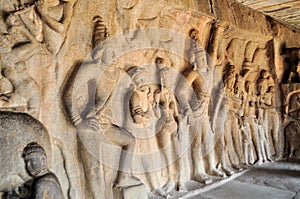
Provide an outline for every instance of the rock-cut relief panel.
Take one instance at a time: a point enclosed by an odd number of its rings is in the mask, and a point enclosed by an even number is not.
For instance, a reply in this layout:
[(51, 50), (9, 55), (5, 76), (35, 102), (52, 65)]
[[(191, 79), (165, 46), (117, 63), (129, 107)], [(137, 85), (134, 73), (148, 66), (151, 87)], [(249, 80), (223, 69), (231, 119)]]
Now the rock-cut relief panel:
[(45, 95), (45, 82), (52, 81), (47, 72), (50, 65), (54, 65), (54, 58), (59, 52), (66, 39), (66, 35), (70, 24), (73, 13), (73, 7), (77, 1), (56, 1), (50, 2), (38, 0), (31, 3), (20, 1), (16, 4), (14, 10), (4, 10), (3, 19), (4, 23), (3, 32), (0, 33), (1, 46), (0, 50), (1, 54), (1, 100), (0, 109), (18, 112), (25, 112), (30, 114), (36, 118), (40, 118), (41, 94)]
[[(198, 117), (198, 122), (202, 118), (201, 114), (205, 112), (206, 126), (209, 126), (208, 117), (209, 91), (206, 87), (208, 83), (201, 89), (204, 79), (197, 70), (211, 74), (206, 58), (206, 53), (200, 46), (202, 32), (194, 28), (188, 31), (186, 35), (181, 35), (183, 41), (178, 41), (173, 31), (154, 32), (158, 34), (153, 36), (153, 30), (145, 31), (136, 31), (133, 36), (130, 45), (122, 45), (123, 43), (128, 44), (128, 38), (120, 39), (121, 45), (116, 42), (119, 47), (140, 45), (140, 38), (148, 39), (157, 48), (169, 48), (182, 56), (187, 50), (191, 53), (192, 60), (186, 60), (194, 63), (194, 66), (176, 66), (170, 58), (172, 54), (167, 52), (151, 51), (143, 54), (145, 62), (142, 66), (135, 63), (126, 63), (129, 59), (112, 60), (113, 58), (106, 59), (106, 54), (117, 46), (110, 46), (114, 40), (106, 40), (109, 31), (100, 17), (96, 17), (94, 23), (94, 46), (98, 46), (92, 51), (92, 56), (82, 63), (75, 76), (70, 90), (71, 102), (67, 108), (70, 113), (71, 119), (77, 130), (82, 143), (88, 152), (82, 155), (87, 182), (92, 196), (96, 197), (100, 195), (110, 196), (122, 189), (124, 196), (137, 187), (143, 187), (145, 193), (152, 192), (157, 189), (163, 191), (167, 195), (173, 189), (177, 190), (184, 189), (184, 183), (190, 180), (191, 170), (196, 167), (187, 156), (184, 163), (189, 169), (188, 175), (180, 174), (179, 169), (178, 157), (187, 145), (193, 140), (193, 136), (183, 130), (193, 126), (191, 131), (201, 134), (202, 130), (206, 134), (205, 126), (201, 128), (201, 132), (197, 132), (197, 127), (193, 117)], [(190, 96), (186, 99), (185, 122), (182, 122), (180, 100), (184, 101), (185, 93), (175, 96), (175, 90), (179, 84), (190, 91)], [(198, 149), (194, 153), (194, 164), (198, 162), (198, 153), (201, 149), (200, 141), (198, 141)], [(181, 45), (191, 38), (195, 41), (195, 45), (188, 44), (188, 49)], [(213, 168), (209, 168), (212, 175), (225, 176)], [(209, 181), (209, 176), (202, 178), (200, 172), (198, 177), (201, 182)], [(112, 165), (116, 169), (121, 170), (117, 173), (107, 168)], [(188, 79), (179, 83), (178, 76)], [(101, 190), (98, 184), (105, 184), (106, 188)], [(114, 55), (123, 50), (117, 48), (113, 53)], [(171, 40), (163, 41), (166, 35), (170, 36)], [(197, 94), (197, 99), (193, 98), (194, 89)], [(118, 157), (111, 161), (108, 156)], [(124, 52), (133, 50), (125, 47)], [(209, 157), (213, 160), (213, 152)], [(211, 132), (207, 132), (208, 136), (211, 136)], [(181, 188), (178, 183), (182, 183)], [(182, 74), (179, 70), (183, 70)], [(211, 165), (215, 164), (211, 161)]]
[(277, 103), (275, 98), (278, 91), (275, 74), (272, 68), (274, 60), (270, 53), (272, 52), (272, 41), (268, 38), (261, 37), (256, 40), (249, 40), (244, 36), (253, 37), (252, 33), (240, 30), (230, 26), (220, 27), (220, 31), (215, 31), (215, 34), (223, 35), (218, 42), (217, 50), (214, 51), (216, 55), (216, 68), (222, 75), (221, 85), (219, 91), (218, 102), (216, 106), (220, 116), (215, 119), (225, 125), (221, 127), (213, 127), (215, 131), (219, 132), (221, 136), (220, 141), (225, 149), (220, 151), (219, 161), (229, 166), (237, 169), (241, 169), (250, 165), (264, 163), (262, 162), (272, 161), (282, 155), (279, 141), (281, 121)]

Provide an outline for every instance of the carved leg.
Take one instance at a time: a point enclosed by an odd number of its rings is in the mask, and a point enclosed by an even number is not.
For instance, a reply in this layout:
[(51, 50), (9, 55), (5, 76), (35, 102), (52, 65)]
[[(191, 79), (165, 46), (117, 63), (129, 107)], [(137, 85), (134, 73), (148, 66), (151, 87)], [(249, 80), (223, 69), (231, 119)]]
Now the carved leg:
[(244, 162), (242, 162), (246, 165), (249, 165), (248, 156), (248, 147), (249, 149), (248, 145), (250, 145), (246, 142), (243, 142), (243, 148), (244, 158)]
[(103, 130), (104, 134), (109, 141), (116, 145), (121, 146), (126, 146), (130, 144), (132, 142), (134, 142), (134, 138), (132, 134), (124, 129), (116, 125), (109, 123), (101, 123), (101, 127)]
[[(103, 180), (103, 176), (104, 172), (103, 171), (100, 167), (100, 163), (96, 158), (91, 155), (89, 151), (85, 148), (84, 143), (80, 143), (80, 151), (81, 161), (83, 166), (85, 179), (86, 181), (85, 186), (86, 194), (86, 198), (89, 198), (96, 199), (100, 197), (105, 197), (105, 194), (103, 189), (99, 189), (99, 187), (103, 187), (104, 185)], [(84, 132), (84, 138), (81, 135), (81, 138), (85, 139), (90, 139), (90, 136), (87, 135), (88, 132)]]
[[(225, 172), (227, 176), (231, 176), (234, 172), (228, 166), (227, 168), (226, 157), (228, 155), (227, 144), (225, 140), (225, 138), (224, 133), (221, 134), (224, 134), (220, 136), (219, 143), (216, 144), (216, 157), (218, 157), (217, 159), (217, 163), (220, 167), (220, 169), (221, 169)], [(222, 148), (218, 147), (217, 146), (222, 146)]]
[(239, 129), (238, 123), (236, 118), (233, 122), (232, 131), (231, 130), (232, 134), (233, 145), (238, 158), (238, 165), (242, 162), (243, 158), (242, 146), (241, 133)]
[(175, 155), (175, 148), (172, 142), (170, 145), (166, 147), (164, 154), (166, 160), (166, 164), (168, 179), (168, 184), (165, 188), (167, 193), (171, 191), (173, 189), (177, 190), (178, 178), (179, 173), (178, 168), (178, 162), (176, 161), (174, 157)]
[(192, 153), (192, 162), (193, 166), (192, 171), (193, 169), (193, 178), (196, 178), (197, 181), (204, 182), (206, 179), (205, 175), (206, 177), (204, 166), (202, 154), (201, 149), (200, 151), (201, 147), (199, 141), (198, 135), (196, 135), (195, 139), (194, 137), (194, 142), (193, 142), (191, 147)]
[(238, 158), (235, 149), (234, 151), (232, 132), (232, 124), (230, 119), (228, 119), (228, 120), (225, 124), (225, 130), (224, 130), (226, 146), (227, 150), (227, 154), (229, 157), (230, 162), (232, 165), (236, 165), (240, 162), (238, 162)]
[[(127, 184), (133, 183), (130, 185), (136, 185), (141, 183), (139, 182), (137, 182), (131, 175), (131, 168), (130, 170), (132, 157), (134, 155), (135, 143), (136, 142), (131, 142), (130, 144), (122, 148), (122, 151), (120, 157), (119, 168), (119, 172), (118, 176), (117, 185), (121, 187), (124, 186), (130, 186)], [(134, 182), (131, 182), (132, 181)]]
[(135, 144), (135, 140), (132, 134), (118, 126), (107, 122), (103, 122), (101, 126), (104, 135), (107, 139), (109, 141), (113, 144), (118, 146), (122, 148), (119, 160), (119, 166), (118, 165), (119, 172), (113, 177), (114, 173), (112, 168), (108, 168), (106, 175), (107, 175), (107, 183), (105, 183), (105, 188), (106, 186), (105, 193), (106, 197), (112, 197), (113, 189), (113, 185), (115, 181), (115, 178), (117, 178), (117, 183), (118, 187), (122, 187), (123, 185), (127, 185), (129, 184), (134, 186), (142, 183), (137, 179), (132, 177), (130, 170), (131, 163), (132, 157), (134, 154)]
[[(272, 119), (273, 123), (273, 125), (271, 133), (275, 154), (275, 158), (278, 159), (282, 157), (283, 155), (283, 148), (281, 144), (280, 145), (279, 140), (284, 140), (284, 137), (282, 136), (279, 137), (279, 119), (277, 113), (272, 113), (273, 115)], [(282, 133), (281, 135), (283, 135)]]
[[(205, 171), (204, 164), (204, 158), (202, 154), (201, 148), (201, 144), (199, 143), (198, 142), (200, 140), (196, 140), (198, 141), (192, 145), (192, 155), (193, 169), (192, 167), (193, 172), (192, 179), (202, 183), (207, 184), (211, 183), (212, 181), (206, 173)], [(199, 139), (200, 138), (196, 138), (194, 139)]]
[(253, 165), (255, 161), (254, 155), (254, 151), (252, 141), (252, 139), (250, 139), (249, 146), (249, 164)]
[(266, 160), (272, 162), (271, 155), (272, 157), (270, 149), (270, 139), (269, 135), (268, 128), (265, 128), (264, 134), (265, 134), (264, 144), (264, 148), (266, 155)]
[(267, 132), (265, 132), (265, 128), (261, 125), (259, 125), (258, 129), (260, 145), (261, 149), (262, 156), (263, 158), (263, 162), (267, 161), (268, 159), (268, 153), (266, 149), (267, 149)]
[(250, 124), (251, 130), (251, 134), (253, 142), (256, 152), (257, 156), (257, 160), (254, 162), (257, 164), (261, 164), (263, 163), (263, 159), (262, 155), (261, 146), (258, 133), (258, 129), (255, 123), (253, 121), (251, 125)]
[(221, 171), (216, 168), (215, 154), (216, 150), (215, 141), (214, 139), (216, 139), (214, 134), (212, 132), (209, 123), (208, 118), (203, 118), (208, 120), (204, 121), (206, 120), (202, 120), (203, 123), (202, 128), (202, 152), (204, 156), (207, 154), (207, 172), (210, 175), (221, 177), (226, 177), (225, 173)]
[[(179, 188), (180, 190), (184, 190), (186, 189), (185, 184), (188, 181), (192, 179), (192, 175), (193, 171), (192, 172), (193, 166), (192, 152), (191, 145), (191, 140), (193, 139), (193, 135), (190, 133), (186, 133), (181, 135), (176, 149), (178, 150), (178, 154), (182, 154), (179, 158), (178, 163), (179, 161), (179, 172), (180, 170), (179, 177)], [(182, 132), (186, 132), (188, 131), (188, 127), (187, 129), (183, 129)]]
[(230, 137), (231, 139), (230, 134), (228, 135), (229, 132), (224, 132), (222, 138), (223, 136), (224, 148), (223, 146), (223, 151), (221, 151), (222, 155), (221, 161), (221, 165), (224, 172), (225, 170), (226, 175), (229, 176), (233, 175), (234, 173), (234, 171), (228, 167), (227, 168), (226, 157), (227, 155), (230, 160), (229, 154), (229, 150), (228, 149), (231, 145), (232, 143)]

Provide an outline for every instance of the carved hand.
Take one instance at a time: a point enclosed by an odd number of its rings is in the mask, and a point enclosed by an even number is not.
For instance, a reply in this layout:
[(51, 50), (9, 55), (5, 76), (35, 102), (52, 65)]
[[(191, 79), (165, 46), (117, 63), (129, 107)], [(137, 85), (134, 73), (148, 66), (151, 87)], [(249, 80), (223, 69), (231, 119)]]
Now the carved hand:
[(159, 104), (160, 100), (160, 96), (161, 92), (160, 90), (156, 90), (154, 93), (154, 102), (155, 104)]
[(24, 184), (20, 186), (16, 189), (16, 191), (17, 195), (21, 198), (30, 198), (31, 192), (30, 187), (28, 185)]
[(82, 120), (76, 127), (80, 130), (91, 130), (95, 131), (99, 130), (100, 126), (99, 128), (99, 124), (96, 118), (87, 118), (89, 119)]
[(194, 116), (193, 112), (189, 106), (187, 109), (186, 107), (183, 111), (183, 116), (186, 117), (187, 117), (187, 125), (191, 125), (192, 124), (194, 120)]

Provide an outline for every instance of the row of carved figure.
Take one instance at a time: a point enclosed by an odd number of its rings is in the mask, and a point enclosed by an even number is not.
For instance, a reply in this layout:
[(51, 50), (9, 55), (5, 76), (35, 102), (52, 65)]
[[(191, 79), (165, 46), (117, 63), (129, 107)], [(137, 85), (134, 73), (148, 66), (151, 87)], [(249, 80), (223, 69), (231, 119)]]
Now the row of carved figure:
[[(279, 155), (279, 131), (280, 121), (279, 114), (276, 110), (275, 99), (275, 84), (274, 80), (268, 71), (264, 69), (260, 70), (260, 75), (253, 81), (247, 81), (247, 69), (243, 69), (239, 72), (235, 71), (235, 66), (230, 66), (228, 71), (224, 74), (224, 82), (225, 90), (227, 95), (225, 100), (228, 108), (230, 118), (227, 119), (236, 122), (232, 122), (231, 130), (232, 134), (236, 133), (238, 137), (232, 140), (236, 143), (240, 143), (240, 145), (236, 144), (234, 145), (239, 147), (236, 151), (244, 152), (243, 159), (241, 154), (237, 154), (240, 158), (241, 162), (248, 164), (249, 162), (254, 163), (253, 152), (256, 156), (258, 164), (267, 160), (271, 160), (274, 153)], [(234, 129), (240, 129), (239, 132), (234, 132)], [(253, 147), (251, 148), (251, 142), (253, 142)], [(235, 139), (241, 139), (239, 141)]]
[[(260, 164), (282, 155), (279, 146), (279, 132), (280, 120), (275, 103), (275, 81), (267, 68), (256, 71), (256, 77), (250, 81), (247, 77), (251, 70), (227, 64), (220, 84), (225, 85), (220, 87), (216, 96), (211, 85), (214, 71), (208, 67), (204, 50), (198, 45), (197, 30), (193, 29), (188, 34), (195, 41), (190, 44), (190, 63), (181, 73), (165, 65), (164, 57), (156, 57), (153, 68), (141, 67), (132, 67), (126, 70), (114, 65), (109, 68), (100, 76), (100, 59), (95, 59), (79, 70), (72, 88), (72, 104), (70, 108), (71, 118), (86, 148), (95, 147), (91, 143), (99, 134), (106, 138), (100, 141), (97, 147), (88, 150), (90, 154), (82, 154), (87, 183), (95, 198), (100, 198), (98, 192), (104, 188), (99, 186), (99, 182), (105, 175), (112, 179), (105, 189), (109, 192), (114, 187), (123, 189), (144, 184), (149, 192), (164, 187), (167, 194), (172, 189), (187, 189), (184, 184), (192, 179), (205, 184), (212, 182), (213, 176), (222, 177), (230, 176), (235, 172), (255, 163)], [(5, 53), (11, 53), (18, 59), (27, 59), (39, 51), (46, 53), (57, 54), (64, 40), (66, 30), (70, 22), (74, 1), (55, 1), (51, 7), (40, 1), (32, 5), (21, 5), (20, 10), (10, 14), (6, 20), (8, 31), (1, 35)], [(2, 72), (0, 81), (1, 103), (9, 103), (14, 92), (25, 98), (29, 112), (33, 109), (32, 115), (38, 115), (39, 98), (31, 89), (38, 90), (35, 82), (27, 74), (24, 62), (18, 62), (12, 67), (7, 67)], [(115, 145), (122, 149), (122, 154), (115, 161), (120, 162), (118, 167), (120, 171), (117, 175), (101, 172), (99, 164), (104, 164), (92, 153), (107, 143)], [(94, 47), (98, 46), (109, 34), (100, 17), (95, 17)], [(35, 161), (42, 166), (42, 174), (47, 174), (44, 152), (35, 144), (31, 144), (31, 148), (40, 152)], [(54, 182), (53, 192), (56, 198), (60, 197), (61, 193), (57, 180), (51, 175), (49, 181)], [(33, 176), (38, 172), (28, 166), (28, 172)], [(129, 84), (122, 82), (125, 76), (130, 78)], [(110, 156), (117, 157), (118, 153), (109, 150)], [(92, 139), (84, 139), (90, 134)], [(14, 190), (7, 195), (15, 195)], [(18, 192), (26, 191), (22, 189)]]
[[(165, 187), (167, 192), (173, 189), (186, 189), (185, 185), (187, 181), (194, 180), (206, 184), (212, 182), (213, 176), (222, 177), (230, 176), (237, 170), (243, 169), (250, 165), (271, 161), (279, 154), (278, 138), (280, 120), (275, 108), (275, 83), (268, 70), (262, 69), (253, 81), (246, 81), (247, 70), (237, 71), (237, 67), (229, 64), (221, 81), (224, 85), (219, 91), (221, 95), (213, 96), (209, 83), (213, 76), (213, 72), (206, 66), (194, 64), (205, 70), (200, 70), (194, 65), (189, 64), (181, 74), (170, 67), (164, 64), (164, 58), (156, 57), (154, 66), (144, 67), (134, 67), (124, 70), (116, 66), (109, 69), (109, 73), (101, 76), (101, 81), (98, 81), (97, 67), (98, 63), (88, 64), (80, 69), (76, 77), (72, 97), (73, 101), (71, 113), (73, 122), (82, 134), (88, 134), (87, 128), (105, 135), (109, 142), (119, 146), (129, 155), (120, 157), (120, 171), (116, 177), (115, 186), (122, 189), (144, 184), (149, 191)], [(119, 87), (123, 88), (118, 90), (125, 93), (123, 98), (119, 98), (120, 107), (117, 101), (113, 101), (113, 90)], [(120, 122), (113, 120), (113, 111), (121, 109), (120, 113), (125, 115)], [(126, 86), (122, 80), (126, 75), (132, 84)], [(91, 100), (95, 100), (95, 107), (89, 105)], [(114, 78), (107, 76), (114, 73)], [(86, 92), (94, 89), (94, 93)], [(97, 187), (92, 191), (97, 193)], [(214, 106), (213, 101), (218, 101)], [(88, 146), (88, 140), (84, 145)], [(90, 175), (87, 179), (93, 179)]]

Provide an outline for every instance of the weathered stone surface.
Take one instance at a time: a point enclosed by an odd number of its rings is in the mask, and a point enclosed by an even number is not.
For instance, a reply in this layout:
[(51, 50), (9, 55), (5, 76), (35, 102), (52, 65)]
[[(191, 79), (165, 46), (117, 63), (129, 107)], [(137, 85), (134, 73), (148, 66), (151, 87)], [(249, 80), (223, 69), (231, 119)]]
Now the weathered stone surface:
[[(0, 0), (0, 55), (1, 59), (0, 90), (0, 116), (5, 115), (0, 137), (3, 144), (1, 175), (6, 175), (0, 183), (1, 192), (14, 192), (29, 177), (19, 153), (29, 143), (36, 142), (42, 146), (51, 160), (47, 166), (51, 171), (51, 179), (61, 186), (65, 198), (123, 198), (141, 197), (166, 198), (182, 196), (196, 187), (200, 188), (230, 176), (244, 169), (283, 157), (297, 158), (300, 154), (299, 137), (299, 120), (298, 85), (300, 81), (300, 36), (274, 20), (239, 3), (226, 0), (161, 0), (152, 1), (134, 0), (99, 1), (93, 0), (35, 0), (7, 1)], [(21, 179), (14, 179), (20, 173)]]

